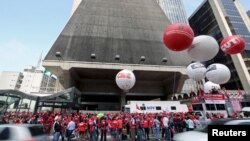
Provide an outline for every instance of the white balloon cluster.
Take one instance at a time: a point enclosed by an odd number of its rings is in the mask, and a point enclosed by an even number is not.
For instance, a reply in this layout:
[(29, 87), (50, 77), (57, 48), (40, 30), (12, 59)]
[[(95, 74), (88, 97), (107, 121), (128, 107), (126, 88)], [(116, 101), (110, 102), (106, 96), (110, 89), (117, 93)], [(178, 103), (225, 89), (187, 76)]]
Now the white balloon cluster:
[(214, 89), (215, 90), (220, 90), (221, 88), (219, 84), (216, 84), (210, 81), (207, 81), (204, 85), (204, 91), (205, 93), (209, 93), (210, 91)]
[(201, 35), (196, 37), (195, 37), (190, 48), (187, 51), (190, 57), (194, 59), (196, 61), (202, 61), (200, 62), (208, 61), (212, 59), (216, 56), (219, 51), (219, 45), (215, 39), (213, 37), (205, 35)]
[(187, 51), (190, 57), (197, 61), (197, 62), (189, 64), (187, 68), (187, 73), (189, 77), (190, 78), (196, 81), (200, 81), (206, 77), (209, 81), (204, 85), (204, 91), (207, 92), (212, 89), (214, 88), (216, 89), (220, 89), (220, 85), (218, 84), (224, 84), (228, 82), (231, 76), (231, 75), (230, 71), (228, 67), (222, 64), (215, 63), (208, 66), (207, 68), (202, 64), (200, 62), (208, 61), (212, 59), (216, 56), (219, 51), (219, 45), (215, 39), (213, 37), (205, 35), (201, 35), (194, 38), (192, 45)]
[(196, 81), (199, 81), (205, 78), (206, 68), (204, 65), (198, 62), (194, 63), (193, 63), (189, 65), (188, 65), (187, 69), (187, 73), (189, 77), (190, 78)]

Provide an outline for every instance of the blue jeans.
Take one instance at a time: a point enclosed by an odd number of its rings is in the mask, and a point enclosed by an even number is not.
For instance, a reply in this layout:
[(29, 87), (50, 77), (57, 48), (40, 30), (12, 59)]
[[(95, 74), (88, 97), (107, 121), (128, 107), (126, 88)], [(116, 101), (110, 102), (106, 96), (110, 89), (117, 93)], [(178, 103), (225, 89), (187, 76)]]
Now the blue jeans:
[(155, 127), (155, 136), (157, 140), (160, 140), (160, 127)]
[(165, 130), (164, 135), (165, 133), (164, 139), (168, 141), (171, 141), (171, 132), (169, 128), (165, 128)]
[(53, 136), (53, 141), (58, 141), (60, 136), (61, 132), (55, 132)]

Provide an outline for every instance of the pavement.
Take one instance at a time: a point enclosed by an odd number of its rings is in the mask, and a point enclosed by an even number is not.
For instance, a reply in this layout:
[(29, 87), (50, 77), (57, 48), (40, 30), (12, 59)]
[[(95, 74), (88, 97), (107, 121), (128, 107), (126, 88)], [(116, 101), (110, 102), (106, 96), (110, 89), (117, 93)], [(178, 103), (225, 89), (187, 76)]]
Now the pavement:
[[(109, 134), (107, 137), (107, 141), (116, 141), (113, 139), (112, 138)], [(147, 140), (148, 141), (156, 141), (156, 139), (151, 135), (149, 138), (151, 139)], [(81, 141), (91, 141), (88, 139), (84, 139)], [(52, 141), (53, 137), (54, 136), (50, 136), (50, 140)], [(121, 140), (124, 141), (130, 141), (129, 138), (126, 140)], [(71, 140), (74, 141), (79, 141), (81, 140), (73, 139), (75, 140)], [(100, 137), (99, 135), (98, 141), (100, 141)], [(67, 141), (66, 137), (64, 140), (65, 141)], [(59, 141), (63, 141), (61, 139), (61, 137)], [(129, 137), (129, 136), (128, 135), (128, 137)]]

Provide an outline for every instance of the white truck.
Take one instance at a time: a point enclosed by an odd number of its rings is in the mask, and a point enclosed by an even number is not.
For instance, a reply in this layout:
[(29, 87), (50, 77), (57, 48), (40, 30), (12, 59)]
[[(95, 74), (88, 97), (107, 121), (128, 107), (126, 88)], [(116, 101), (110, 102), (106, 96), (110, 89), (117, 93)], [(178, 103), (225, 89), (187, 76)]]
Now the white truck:
[(188, 112), (188, 108), (186, 104), (182, 104), (178, 101), (129, 101), (128, 104), (123, 107), (124, 108), (124, 112), (135, 113), (152, 113), (169, 112)]

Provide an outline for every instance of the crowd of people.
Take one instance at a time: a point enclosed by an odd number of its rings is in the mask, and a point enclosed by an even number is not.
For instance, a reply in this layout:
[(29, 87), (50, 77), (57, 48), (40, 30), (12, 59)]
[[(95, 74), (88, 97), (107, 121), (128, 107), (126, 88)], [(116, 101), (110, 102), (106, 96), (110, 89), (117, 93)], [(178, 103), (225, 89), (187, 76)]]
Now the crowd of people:
[[(110, 113), (83, 113), (77, 112), (67, 113), (51, 112), (47, 112), (41, 112), (36, 114), (32, 113), (24, 112), (19, 113), (13, 112), (6, 113), (3, 118), (5, 123), (20, 124), (39, 124), (44, 127), (44, 132), (47, 134), (53, 135), (53, 141), (58, 141), (60, 137), (62, 140), (66, 139), (70, 141), (73, 138), (75, 138), (82, 141), (87, 139), (91, 141), (106, 141), (109, 135), (115, 141), (123, 140), (140, 141), (148, 140), (153, 137), (157, 140), (164, 140), (171, 141), (173, 136), (177, 132), (182, 132), (192, 130), (196, 128), (201, 128), (206, 124), (201, 122), (201, 117), (192, 113), (156, 113), (126, 113), (122, 112)], [(219, 114), (207, 114), (207, 119), (223, 118), (223, 115)]]

